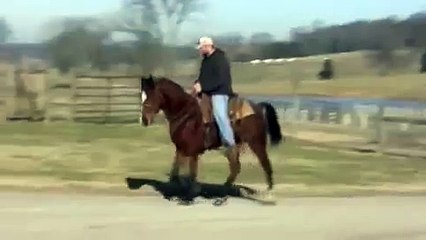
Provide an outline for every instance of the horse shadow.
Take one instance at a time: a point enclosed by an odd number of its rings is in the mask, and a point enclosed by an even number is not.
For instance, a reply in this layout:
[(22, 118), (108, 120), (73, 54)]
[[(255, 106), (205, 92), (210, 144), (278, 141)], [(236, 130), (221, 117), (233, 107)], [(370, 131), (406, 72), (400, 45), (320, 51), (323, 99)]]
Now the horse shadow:
[[(216, 200), (213, 204), (218, 206), (223, 204), (227, 198), (231, 197), (243, 199), (261, 203), (260, 201), (252, 197), (254, 195), (258, 193), (258, 191), (252, 188), (240, 185), (236, 185), (229, 187), (222, 185), (218, 184), (204, 183), (200, 182), (198, 186), (198, 190), (191, 200), (195, 199), (197, 197), (202, 197), (206, 199), (212, 199)], [(153, 188), (162, 195), (164, 199), (170, 200), (177, 199), (183, 202), (187, 201), (187, 194), (189, 186), (187, 183), (190, 181), (186, 178), (183, 178), (183, 182), (179, 183), (166, 181), (162, 181), (153, 179), (145, 178), (129, 178), (131, 177), (125, 179), (127, 184), (128, 189), (132, 190), (136, 190), (140, 189), (144, 186), (149, 186)]]

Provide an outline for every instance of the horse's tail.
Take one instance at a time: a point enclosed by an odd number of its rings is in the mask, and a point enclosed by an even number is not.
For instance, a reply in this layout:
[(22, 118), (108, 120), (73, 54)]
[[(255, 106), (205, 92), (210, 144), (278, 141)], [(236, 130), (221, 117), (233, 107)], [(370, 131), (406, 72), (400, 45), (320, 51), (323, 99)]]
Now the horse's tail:
[(270, 140), (271, 145), (274, 146), (280, 144), (283, 140), (283, 136), (281, 132), (281, 128), (278, 120), (278, 116), (276, 111), (274, 107), (269, 103), (265, 102), (258, 103), (262, 108), (266, 121), (267, 129)]

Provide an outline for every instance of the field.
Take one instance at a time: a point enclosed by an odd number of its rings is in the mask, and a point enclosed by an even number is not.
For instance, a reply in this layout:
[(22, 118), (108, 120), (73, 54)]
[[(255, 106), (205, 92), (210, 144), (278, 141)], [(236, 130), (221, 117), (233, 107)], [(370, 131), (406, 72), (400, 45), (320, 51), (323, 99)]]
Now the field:
[[(295, 94), (309, 96), (353, 97), (358, 98), (377, 98), (422, 101), (426, 101), (426, 81), (424, 75), (418, 74), (418, 56), (410, 55), (403, 65), (399, 65), (394, 68), (385, 76), (379, 76), (377, 66), (372, 65), (368, 57), (372, 53), (364, 52), (353, 52), (326, 56), (334, 60), (336, 72), (336, 78), (331, 81), (320, 81), (315, 78), (321, 67), (324, 56), (314, 56), (303, 58), (299, 58), (291, 62), (274, 63), (268, 64), (232, 63), (232, 67), (235, 91), (243, 95), (264, 95), (287, 96)], [(71, 110), (66, 108), (74, 104), (76, 99), (72, 100), (73, 91), (69, 89), (52, 89), (47, 92), (49, 103), (60, 103), (62, 107), (58, 108), (58, 104), (49, 104), (47, 114), (53, 118), (67, 119), (71, 118)], [(178, 64), (177, 71), (171, 79), (189, 88), (196, 77), (198, 63), (192, 62)], [(48, 87), (70, 84), (74, 79), (72, 74), (61, 75), (52, 69), (47, 77)], [(93, 75), (127, 75), (140, 75), (140, 72), (124, 72), (114, 69), (109, 72), (101, 73), (93, 71), (86, 74)], [(98, 87), (105, 83), (91, 82), (93, 87)], [(119, 111), (129, 110), (123, 107), (113, 108)], [(99, 109), (91, 108), (100, 111), (105, 110), (101, 106)], [(155, 74), (160, 76), (164, 74), (160, 71)]]
[[(314, 95), (348, 97), (401, 99), (425, 101), (426, 80), (424, 75), (418, 74), (420, 55), (401, 51), (399, 63), (391, 69), (387, 75), (379, 75), (380, 67), (371, 63), (370, 52), (360, 51), (347, 53), (314, 56), (303, 58), (299, 58), (292, 62), (274, 63), (266, 64), (232, 63), (232, 71), (235, 91), (242, 94), (261, 95), (291, 95), (295, 93), (302, 95)], [(179, 65), (172, 79), (177, 81), (188, 88), (197, 77), (199, 62), (190, 61)], [(336, 77), (333, 81), (318, 81), (316, 77), (321, 68), (324, 56), (331, 58), (334, 62)], [(61, 76), (55, 71), (50, 71), (49, 79), (50, 85), (71, 81), (71, 75)], [(133, 70), (129, 73), (114, 69), (109, 74), (141, 74), (141, 72)], [(165, 75), (160, 69), (155, 75)], [(89, 74), (98, 74), (93, 71)]]
[[(123, 183), (124, 178), (141, 176), (150, 178), (165, 179), (170, 167), (174, 151), (168, 139), (166, 128), (162, 124), (146, 129), (136, 125), (102, 125), (59, 123), (40, 124), (32, 123), (19, 123), (0, 125), (0, 186), (4, 188), (23, 189), (68, 189), (106, 190), (109, 192), (126, 193)], [(271, 158), (273, 162), (278, 192), (291, 195), (363, 194), (368, 193), (405, 193), (426, 192), (426, 162), (417, 159), (405, 158), (394, 158), (378, 154), (361, 154), (322, 147), (308, 140), (323, 139), (331, 130), (312, 131), (307, 127), (301, 126), (295, 138), (290, 138), (286, 144), (278, 148), (270, 149)], [(346, 97), (403, 99), (425, 101), (426, 82), (423, 75), (417, 74), (417, 61), (415, 56), (406, 65), (394, 69), (386, 76), (379, 76), (376, 68), (371, 67), (366, 57), (368, 53), (363, 52), (329, 55), (334, 60), (338, 78), (332, 81), (324, 82), (316, 80), (315, 76), (321, 67), (323, 56), (315, 56), (278, 64), (265, 64), (233, 63), (233, 71), (235, 90), (241, 94), (262, 95), (290, 95), (296, 93), (302, 95), (318, 95)], [(200, 180), (209, 182), (222, 183), (228, 172), (226, 160), (216, 152), (211, 152), (203, 156), (200, 166)], [(238, 182), (264, 187), (264, 178), (256, 160), (249, 152), (243, 155), (243, 171)], [(175, 79), (185, 86), (189, 86), (195, 78), (196, 64), (190, 63), (180, 68)], [(68, 87), (47, 92), (49, 101), (57, 99), (66, 107), (72, 106), (72, 91)], [(51, 70), (47, 80), (49, 86), (71, 82), (73, 78), (70, 74), (63, 77)], [(51, 104), (47, 111), (52, 112)], [(406, 135), (400, 138), (408, 139)]]
[[(266, 95), (290, 95), (294, 93), (302, 95), (317, 95), (328, 96), (370, 98), (381, 98), (415, 100), (426, 100), (424, 93), (426, 89), (426, 83), (425, 76), (417, 73), (419, 68), (418, 63), (417, 56), (410, 56), (404, 65), (392, 68), (387, 76), (382, 76), (378, 75), (379, 69), (368, 61), (368, 52), (355, 52), (323, 56), (315, 56), (297, 59), (292, 62), (277, 64), (260, 64), (236, 63), (233, 65), (234, 77), (236, 85), (235, 89), (239, 92), (247, 94)], [(336, 73), (336, 78), (331, 81), (317, 81), (316, 76), (322, 65), (323, 57), (329, 57), (334, 60), (334, 64)]]
[[(169, 142), (165, 126), (158, 125), (150, 128), (143, 128), (137, 125), (49, 124), (25, 124), (9, 124), (0, 126), (0, 184), (2, 188), (10, 189), (55, 190), (66, 191), (66, 189), (98, 191), (107, 191), (111, 193), (127, 193), (124, 184), (124, 177), (142, 177), (166, 180), (173, 156), (173, 148)], [(426, 162), (418, 159), (394, 158), (376, 154), (361, 154), (317, 147), (307, 142), (290, 138), (287, 143), (269, 151), (273, 162), (278, 192), (287, 196), (300, 195), (308, 196), (346, 194), (389, 193), (413, 193), (426, 192)], [(203, 156), (200, 166), (200, 180), (215, 183), (223, 182), (228, 172), (226, 160), (215, 151)], [(264, 188), (263, 175), (254, 157), (248, 152), (242, 156), (243, 169), (238, 182)]]
[[(315, 95), (349, 97), (361, 97), (382, 98), (416, 100), (426, 100), (424, 93), (426, 89), (425, 76), (418, 74), (419, 64), (419, 58), (418, 54), (410, 54), (403, 51), (399, 53), (401, 62), (391, 69), (388, 75), (380, 76), (379, 73), (380, 68), (372, 64), (368, 56), (372, 53), (362, 51), (356, 52), (299, 58), (292, 62), (274, 63), (265, 64), (235, 63), (232, 64), (232, 71), (235, 89), (238, 92), (243, 94), (266, 95), (291, 95), (295, 93), (302, 95)], [(184, 66), (178, 68), (177, 77), (183, 84), (189, 86), (192, 81), (197, 78), (198, 63), (189, 63)], [(336, 77), (333, 81), (318, 81), (316, 77), (321, 68), (324, 56), (331, 58), (334, 62)]]

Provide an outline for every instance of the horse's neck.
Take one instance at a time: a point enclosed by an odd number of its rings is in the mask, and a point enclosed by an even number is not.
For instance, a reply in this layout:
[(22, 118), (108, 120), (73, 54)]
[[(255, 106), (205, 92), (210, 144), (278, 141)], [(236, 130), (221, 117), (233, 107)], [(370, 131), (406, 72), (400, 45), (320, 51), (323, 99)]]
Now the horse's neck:
[(194, 100), (191, 96), (185, 93), (182, 97), (177, 98), (165, 97), (167, 98), (165, 106), (163, 110), (168, 121), (173, 121), (186, 114), (191, 111), (192, 111), (193, 107), (190, 107), (190, 105), (196, 103)]

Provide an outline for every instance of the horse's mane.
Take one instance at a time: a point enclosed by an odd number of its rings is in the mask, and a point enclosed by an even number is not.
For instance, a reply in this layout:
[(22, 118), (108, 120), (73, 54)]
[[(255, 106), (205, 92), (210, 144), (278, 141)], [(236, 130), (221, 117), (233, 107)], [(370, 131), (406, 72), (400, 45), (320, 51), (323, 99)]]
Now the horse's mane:
[(165, 100), (165, 105), (163, 111), (170, 117), (174, 118), (175, 114), (179, 114), (183, 110), (187, 112), (189, 111), (191, 112), (199, 107), (198, 106), (196, 99), (185, 91), (183, 87), (175, 82), (169, 79), (164, 77), (159, 77), (161, 78), (156, 78), (155, 83), (157, 89), (161, 92), (163, 97)]
[(188, 94), (187, 94), (182, 86), (168, 78), (164, 77), (160, 77), (156, 79), (156, 83), (157, 87), (162, 88), (167, 88), (168, 91), (174, 91), (174, 92), (170, 94), (177, 95), (175, 94), (179, 95), (181, 94), (186, 95), (190, 95)]

